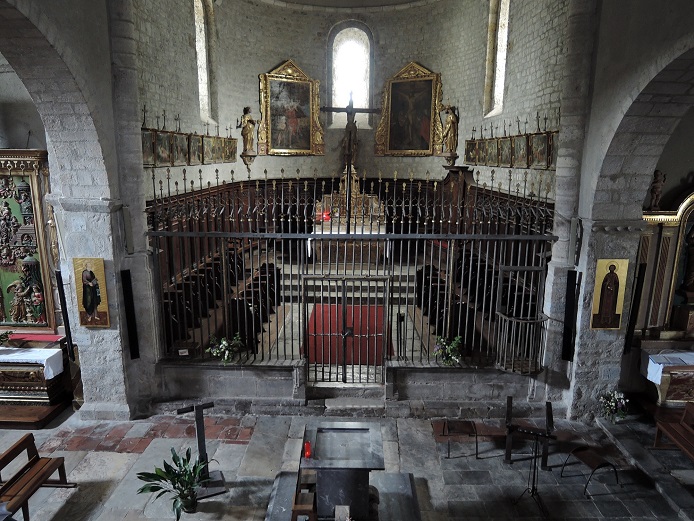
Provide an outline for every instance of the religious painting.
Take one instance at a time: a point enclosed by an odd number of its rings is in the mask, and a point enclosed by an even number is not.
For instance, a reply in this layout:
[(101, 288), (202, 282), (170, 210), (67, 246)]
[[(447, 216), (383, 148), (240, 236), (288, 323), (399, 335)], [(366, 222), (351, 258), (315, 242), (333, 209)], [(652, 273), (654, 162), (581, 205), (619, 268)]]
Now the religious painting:
[(218, 136), (214, 138), (213, 151), (213, 160), (217, 163), (222, 163), (224, 155), (224, 138)]
[(172, 166), (182, 166), (188, 164), (188, 135), (186, 134), (174, 133), (176, 134), (172, 134)]
[(171, 166), (172, 135), (168, 132), (163, 132), (157, 131), (155, 141), (155, 166)]
[(146, 129), (142, 129), (141, 133), (142, 141), (143, 166), (154, 166), (154, 138), (155, 134), (153, 130)]
[(202, 136), (202, 162), (205, 164), (214, 164), (215, 148), (215, 140), (214, 136)]
[(106, 289), (106, 281), (104, 265), (104, 260), (100, 258), (73, 258), (73, 264), (80, 325), (87, 327), (110, 327), (110, 321)]
[(44, 204), (42, 187), (48, 187), (41, 182), (48, 179), (48, 169), (46, 161), (46, 152), (32, 151), (2, 150), (0, 154), (0, 327), (17, 331), (21, 329), (54, 331), (55, 323), (53, 304), (53, 283), (50, 275), (53, 266), (58, 262), (57, 236), (55, 240), (55, 250), (51, 241), (50, 249), (46, 237), (52, 237), (56, 229), (44, 220), (43, 213)]
[(552, 132), (550, 135), (550, 149), (551, 151), (550, 156), (549, 167), (556, 169), (558, 153), (559, 144), (558, 139), (559, 141), (559, 136), (558, 132)]
[(224, 143), (223, 154), (223, 162), (236, 162), (237, 156), (237, 138), (224, 138), (223, 145)]
[(498, 140), (499, 154), (499, 166), (504, 167), (510, 167), (512, 163), (512, 148), (511, 137), (501, 138)]
[(478, 153), (477, 146), (477, 140), (465, 140), (465, 163), (474, 165), (477, 164), (477, 157)]
[(519, 168), (528, 168), (528, 135), (518, 135), (512, 137), (512, 166)]
[(441, 85), (440, 74), (434, 73), (415, 63), (411, 62), (386, 83), (384, 90), (382, 116), (376, 132), (375, 154), (395, 156), (428, 156), (442, 153), (443, 130), (441, 121), (438, 115), (441, 110)]
[(629, 259), (598, 259), (596, 269), (591, 322), (591, 329), (620, 329), (628, 269)]
[(499, 166), (499, 150), (498, 141), (495, 137), (491, 139), (485, 139), (486, 147), (486, 166)]
[(548, 135), (545, 133), (531, 135), (531, 158), (530, 167), (538, 169), (546, 169), (548, 166)]
[(202, 136), (195, 134), (191, 134), (189, 137), (189, 165), (198, 165), (202, 163)]
[(262, 118), (260, 122), (258, 134), (258, 155), (324, 155), (323, 131), (318, 118), (319, 110), (319, 81), (310, 79), (291, 59), (269, 73), (260, 75), (260, 94)]

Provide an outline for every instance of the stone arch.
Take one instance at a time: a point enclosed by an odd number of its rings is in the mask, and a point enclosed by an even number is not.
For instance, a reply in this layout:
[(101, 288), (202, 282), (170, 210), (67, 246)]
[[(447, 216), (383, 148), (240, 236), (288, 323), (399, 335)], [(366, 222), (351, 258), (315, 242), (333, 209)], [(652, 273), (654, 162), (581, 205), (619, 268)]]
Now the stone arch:
[[(66, 293), (73, 337), (77, 345), (90, 347), (81, 358), (81, 371), (85, 402), (80, 412), (84, 419), (129, 419), (130, 411), (126, 394), (120, 315), (120, 301), (116, 283), (116, 275), (120, 260), (114, 247), (114, 233), (118, 233), (116, 211), (120, 205), (114, 198), (118, 196), (116, 145), (112, 130), (113, 116), (109, 64), (94, 65), (99, 71), (87, 82), (90, 72), (85, 60), (93, 58), (74, 51), (69, 41), (65, 41), (51, 14), (52, 7), (40, 2), (23, 3), (21, 8), (13, 6), (17, 1), (0, 0), (0, 51), (25, 86), (41, 118), (45, 130), (50, 170), (51, 193), (48, 199), (54, 207), (60, 235), (61, 265), (64, 279), (68, 284)], [(79, 327), (79, 316), (72, 272), (72, 260), (76, 257), (104, 257), (107, 269), (106, 283), (109, 293), (110, 328), (96, 330)], [(99, 16), (99, 23), (104, 26), (108, 23), (104, 3), (95, 3), (90, 6)], [(107, 40), (100, 40), (102, 51), (108, 52)]]
[[(6, 1), (0, 0), (0, 53), (5, 57), (27, 89), (39, 113), (45, 128), (49, 158), (53, 159), (51, 166), (52, 190), (67, 196), (71, 195), (71, 186), (76, 181), (70, 177), (88, 173), (92, 188), (89, 195), (97, 198), (110, 196), (108, 178), (102, 149), (96, 127), (86, 100), (73, 74), (57, 51), (61, 47), (60, 43), (50, 42), (43, 34), (60, 34), (45, 17), (38, 18), (44, 27), (39, 28), (21, 12)], [(84, 154), (71, 154), (69, 158), (58, 150), (85, 150)]]
[[(666, 144), (682, 118), (694, 104), (694, 99), (691, 95), (694, 90), (694, 40), (689, 43), (689, 49), (661, 67), (662, 62), (671, 57), (668, 55), (652, 62), (644, 77), (651, 80), (634, 88), (636, 94), (631, 101), (627, 100), (621, 101), (615, 112), (614, 134), (607, 147), (595, 186), (596, 199), (591, 210), (591, 219), (596, 220), (631, 220), (641, 218), (643, 201), (652, 180), (653, 172)], [(670, 52), (681, 52), (682, 43), (677, 43)], [(614, 194), (608, 201), (604, 195), (600, 200), (600, 194)], [(615, 188), (620, 191), (617, 200)]]

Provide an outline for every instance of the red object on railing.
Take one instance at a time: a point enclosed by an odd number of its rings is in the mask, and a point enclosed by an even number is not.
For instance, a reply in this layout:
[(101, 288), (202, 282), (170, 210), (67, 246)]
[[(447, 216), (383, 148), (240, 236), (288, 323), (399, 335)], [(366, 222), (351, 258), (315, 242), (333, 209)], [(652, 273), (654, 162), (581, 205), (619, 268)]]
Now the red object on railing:
[(307, 458), (311, 458), (311, 445), (310, 441), (305, 441), (304, 444), (304, 457)]

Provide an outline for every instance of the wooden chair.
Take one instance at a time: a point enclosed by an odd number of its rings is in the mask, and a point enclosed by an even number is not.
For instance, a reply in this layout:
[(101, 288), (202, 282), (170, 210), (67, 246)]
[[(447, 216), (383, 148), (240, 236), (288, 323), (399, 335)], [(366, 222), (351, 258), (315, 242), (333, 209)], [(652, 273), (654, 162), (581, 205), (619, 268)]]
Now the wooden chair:
[(555, 438), (552, 406), (551, 402), (547, 401), (545, 410), (546, 414), (545, 424), (544, 428), (539, 428), (529, 423), (522, 420), (518, 420), (514, 421), (512, 417), (512, 397), (508, 395), (507, 399), (506, 424), (507, 428), (506, 447), (504, 463), (512, 463), (512, 448), (514, 436), (525, 436), (537, 434), (542, 437), (542, 445), (541, 470), (549, 470), (548, 463), (548, 452), (550, 439)]

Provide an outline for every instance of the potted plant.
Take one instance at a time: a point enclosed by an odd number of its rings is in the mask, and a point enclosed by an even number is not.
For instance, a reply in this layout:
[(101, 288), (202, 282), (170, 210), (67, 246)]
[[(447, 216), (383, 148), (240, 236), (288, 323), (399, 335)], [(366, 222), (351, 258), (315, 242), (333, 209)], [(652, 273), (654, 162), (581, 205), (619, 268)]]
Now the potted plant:
[(205, 351), (221, 359), (224, 365), (232, 361), (236, 354), (245, 348), (245, 344), (239, 333), (237, 331), (231, 341), (224, 337), (218, 341), (214, 336), (210, 336), (210, 347)]
[(442, 364), (450, 366), (460, 363), (461, 355), (462, 336), (457, 336), (451, 341), (443, 337), (438, 337), (434, 350), (434, 354), (440, 358)]
[(189, 447), (183, 456), (179, 455), (174, 448), (171, 448), (173, 466), (166, 461), (162, 462), (164, 468), (155, 467), (155, 472), (139, 472), (136, 477), (146, 483), (136, 492), (141, 493), (160, 492), (155, 498), (156, 499), (167, 493), (174, 495), (172, 509), (176, 516), (176, 521), (180, 520), (181, 512), (192, 513), (196, 511), (197, 503), (197, 488), (207, 480), (202, 478), (205, 467), (205, 463), (196, 458), (195, 462), (191, 460), (191, 451)]

